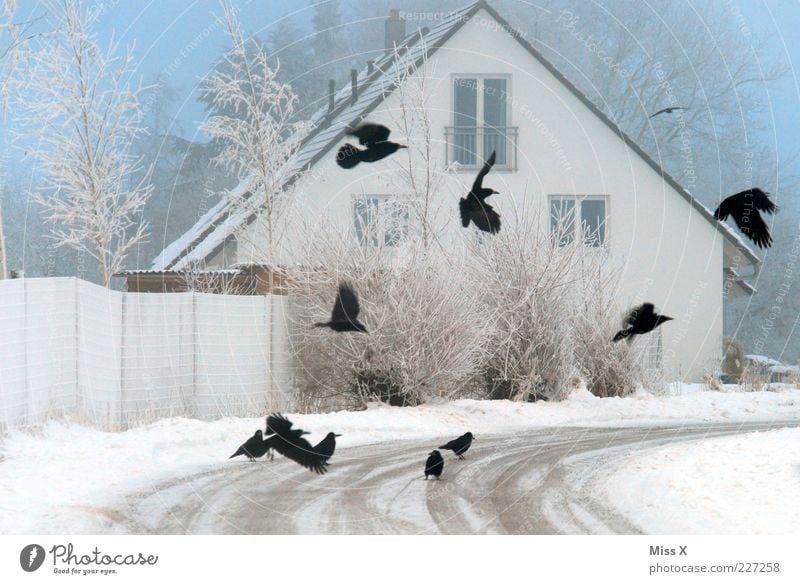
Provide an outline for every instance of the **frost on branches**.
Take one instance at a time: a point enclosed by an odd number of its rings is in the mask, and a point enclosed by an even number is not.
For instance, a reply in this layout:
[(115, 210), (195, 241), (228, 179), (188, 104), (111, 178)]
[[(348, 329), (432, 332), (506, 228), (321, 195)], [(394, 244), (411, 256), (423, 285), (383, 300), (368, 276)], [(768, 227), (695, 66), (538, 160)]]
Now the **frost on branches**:
[(101, 49), (92, 30), (98, 16), (98, 9), (85, 9), (75, 0), (52, 4), (52, 11), (58, 20), (52, 33), (40, 38), (31, 52), (30, 69), (20, 89), (28, 129), (38, 147), (32, 154), (38, 159), (44, 176), (44, 185), (36, 195), (57, 246), (66, 246), (87, 254), (97, 260), (102, 284), (108, 286), (112, 275), (122, 269), (128, 253), (147, 236), (147, 224), (138, 219), (151, 190), (148, 173), (143, 171), (140, 160), (131, 151), (133, 140), (142, 132), (139, 96), (142, 88), (131, 81), (134, 69), (131, 49), (121, 54), (118, 46), (113, 40), (107, 50)]
[(273, 67), (264, 46), (253, 38), (245, 39), (240, 29), (237, 15), (228, 1), (222, 1), (223, 16), (220, 20), (230, 39), (232, 47), (206, 79), (203, 86), (204, 96), (216, 112), (200, 127), (221, 145), (221, 152), (215, 159), (215, 163), (236, 175), (243, 184), (226, 194), (234, 213), (258, 213), (263, 230), (259, 235), (266, 242), (266, 249), (258, 249), (259, 258), (268, 263), (280, 233), (275, 227), (287, 201), (284, 184), (287, 179), (287, 162), (298, 147), (308, 127), (306, 123), (293, 120), (297, 98), (290, 85), (277, 81), (279, 65)]

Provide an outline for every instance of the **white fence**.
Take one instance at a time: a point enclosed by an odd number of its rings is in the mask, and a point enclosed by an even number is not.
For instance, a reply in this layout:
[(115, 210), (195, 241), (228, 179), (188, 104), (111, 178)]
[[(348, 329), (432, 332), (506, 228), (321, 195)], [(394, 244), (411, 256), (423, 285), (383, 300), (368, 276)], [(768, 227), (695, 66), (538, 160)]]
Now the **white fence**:
[(226, 416), (253, 416), (290, 407), (292, 400), (284, 320), (284, 296), (229, 296), (192, 293), (174, 294), (141, 294), (112, 291), (75, 278), (0, 280), (0, 430), (35, 424), (49, 418), (67, 415), (103, 428), (116, 429), (171, 416), (185, 416), (208, 420)]

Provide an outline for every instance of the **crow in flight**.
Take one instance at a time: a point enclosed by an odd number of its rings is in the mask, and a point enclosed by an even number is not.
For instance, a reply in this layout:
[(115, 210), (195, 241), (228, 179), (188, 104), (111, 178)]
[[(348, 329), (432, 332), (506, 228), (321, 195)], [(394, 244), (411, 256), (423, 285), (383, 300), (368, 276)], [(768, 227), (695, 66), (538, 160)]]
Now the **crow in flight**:
[(728, 216), (732, 216), (738, 228), (760, 248), (769, 248), (772, 244), (772, 239), (768, 226), (762, 217), (760, 211), (771, 214), (777, 210), (777, 206), (770, 200), (767, 193), (758, 188), (753, 188), (735, 194), (725, 199), (714, 212), (714, 217), (720, 221), (726, 220)]
[(425, 473), (425, 480), (427, 480), (429, 475), (435, 476), (438, 481), (443, 471), (444, 460), (441, 454), (438, 450), (434, 450), (429, 455), (426, 461), (424, 473)]
[(686, 110), (690, 108), (677, 106), (672, 106), (660, 110), (648, 117), (652, 118), (659, 115), (664, 113), (669, 114), (673, 113), (674, 111), (681, 110)]
[(367, 333), (366, 327), (361, 323), (357, 319), (360, 309), (357, 295), (351, 286), (344, 284), (340, 284), (331, 317), (330, 322), (319, 322), (314, 324), (315, 327), (327, 327), (337, 332), (362, 332)]
[(623, 322), (624, 329), (619, 331), (613, 338), (613, 343), (627, 338), (629, 343), (635, 335), (647, 334), (666, 321), (674, 320), (670, 317), (656, 314), (654, 310), (654, 305), (650, 303), (645, 303), (631, 310)]
[(250, 461), (254, 461), (255, 459), (265, 455), (270, 450), (274, 447), (274, 437), (262, 439), (262, 430), (257, 430), (253, 436), (248, 439), (245, 443), (241, 445), (237, 451), (228, 458), (233, 458), (237, 456), (243, 455), (247, 456)]
[(471, 432), (468, 432), (463, 435), (455, 439), (450, 441), (446, 444), (437, 448), (451, 450), (461, 459), (464, 459), (463, 454), (469, 449), (474, 438)]
[(361, 150), (349, 143), (342, 146), (337, 153), (337, 162), (341, 168), (351, 169), (361, 162), (375, 162), (393, 154), (400, 148), (408, 148), (408, 146), (395, 143), (387, 140), (391, 131), (383, 125), (371, 123), (365, 123), (347, 131), (348, 135), (357, 136), (360, 144), (366, 148)]
[(484, 178), (495, 164), (496, 158), (496, 151), (494, 151), (487, 160), (475, 179), (471, 190), (465, 198), (460, 199), (459, 204), (460, 213), (463, 227), (468, 227), (471, 220), (482, 231), (494, 234), (499, 232), (501, 223), (499, 214), (485, 201), (488, 196), (499, 192), (489, 188), (484, 188), (482, 184)]
[(279, 453), (286, 457), (318, 474), (324, 474), (328, 469), (327, 461), (333, 453), (335, 445), (335, 440), (326, 438), (318, 445), (328, 449), (324, 452), (319, 452), (302, 436), (309, 433), (299, 429), (292, 429), (292, 422), (280, 414), (267, 416), (268, 434), (275, 433), (273, 448)]

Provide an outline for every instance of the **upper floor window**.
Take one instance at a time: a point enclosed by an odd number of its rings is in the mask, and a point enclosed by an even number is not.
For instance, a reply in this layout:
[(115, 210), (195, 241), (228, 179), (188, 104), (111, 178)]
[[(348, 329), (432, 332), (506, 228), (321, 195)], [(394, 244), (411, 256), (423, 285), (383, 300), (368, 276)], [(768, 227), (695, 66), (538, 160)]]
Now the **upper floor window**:
[(517, 128), (510, 126), (510, 75), (465, 75), (454, 77), (452, 97), (453, 126), (446, 128), (448, 149), (448, 163), (457, 162), (461, 167), (473, 168), (481, 166), (493, 151), (497, 152), (495, 169), (516, 170), (516, 148)]
[(582, 241), (584, 245), (591, 247), (601, 247), (605, 245), (607, 236), (607, 207), (608, 197), (604, 195), (551, 195), (549, 199), (550, 221), (550, 232), (554, 243), (560, 246), (568, 245), (578, 240)]
[(410, 210), (407, 204), (390, 195), (358, 195), (353, 197), (353, 212), (354, 226), (357, 239), (362, 246), (383, 247), (395, 247), (401, 244), (408, 236), (410, 217)]

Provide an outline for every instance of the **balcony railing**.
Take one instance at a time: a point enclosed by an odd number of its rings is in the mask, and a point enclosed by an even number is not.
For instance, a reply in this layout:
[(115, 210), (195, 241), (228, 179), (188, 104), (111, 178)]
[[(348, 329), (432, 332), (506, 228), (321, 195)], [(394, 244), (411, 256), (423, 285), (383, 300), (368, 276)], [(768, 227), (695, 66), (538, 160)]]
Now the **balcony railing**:
[(494, 170), (517, 170), (517, 143), (518, 127), (481, 127), (446, 127), (447, 160), (448, 164), (458, 163), (459, 167), (465, 169), (472, 169), (480, 167), (493, 151), (497, 152)]

